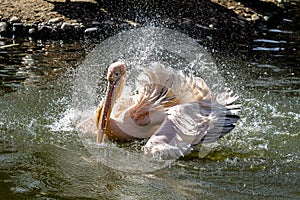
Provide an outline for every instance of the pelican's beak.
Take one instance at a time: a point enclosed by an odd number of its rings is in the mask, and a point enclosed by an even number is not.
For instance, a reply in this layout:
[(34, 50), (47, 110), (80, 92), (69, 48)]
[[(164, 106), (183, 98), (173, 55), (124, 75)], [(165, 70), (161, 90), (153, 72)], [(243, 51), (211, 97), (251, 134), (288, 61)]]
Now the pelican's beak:
[(110, 83), (109, 81), (108, 85), (106, 95), (102, 105), (101, 113), (99, 113), (100, 115), (98, 119), (98, 128), (97, 143), (102, 143), (104, 139), (104, 134), (106, 133), (107, 127), (107, 126), (111, 113), (115, 99), (116, 94), (116, 86), (114, 83)]
[(125, 79), (125, 64), (123, 63), (114, 63), (114, 64), (110, 66), (107, 79), (108, 79), (108, 84), (105, 97), (97, 111), (96, 118), (97, 122), (96, 120), (98, 130), (97, 139), (97, 143), (102, 143), (104, 140), (104, 135), (109, 133), (108, 132), (108, 124), (113, 107), (115, 102), (119, 97), (122, 91)]

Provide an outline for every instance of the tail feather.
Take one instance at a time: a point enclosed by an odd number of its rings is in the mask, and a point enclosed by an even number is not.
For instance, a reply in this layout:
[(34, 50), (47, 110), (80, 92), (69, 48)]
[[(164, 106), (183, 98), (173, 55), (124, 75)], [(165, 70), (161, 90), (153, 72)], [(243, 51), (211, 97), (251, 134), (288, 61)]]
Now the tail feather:
[(236, 123), (240, 118), (237, 113), (241, 110), (241, 104), (234, 104), (234, 102), (238, 99), (238, 95), (231, 95), (233, 94), (231, 90), (230, 89), (226, 89), (225, 91), (215, 98), (215, 104), (216, 102), (215, 108), (212, 114), (214, 118), (215, 119), (210, 127), (207, 131), (206, 135), (201, 139), (200, 143), (211, 143), (217, 141), (218, 139), (223, 137), (228, 133), (234, 128)]
[(235, 124), (239, 118), (238, 116), (232, 116), (232, 115), (222, 120), (219, 119), (217, 120), (222, 122), (214, 123), (214, 127), (208, 130), (207, 131), (206, 135), (202, 138), (200, 143), (210, 143), (214, 142), (223, 137), (232, 130), (235, 126)]

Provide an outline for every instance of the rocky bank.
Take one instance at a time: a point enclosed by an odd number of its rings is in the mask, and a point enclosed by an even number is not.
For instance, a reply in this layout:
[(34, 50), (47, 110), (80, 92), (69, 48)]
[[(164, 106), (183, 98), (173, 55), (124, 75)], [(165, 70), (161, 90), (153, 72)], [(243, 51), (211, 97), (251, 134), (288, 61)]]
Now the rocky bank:
[(267, 23), (272, 23), (273, 20), (284, 11), (283, 7), (284, 3), (279, 0), (252, 1), (248, 0), (180, 0), (169, 0), (163, 1), (147, 0), (143, 1), (139, 0), (126, 0), (116, 1), (106, 0), (102, 1), (86, 0), (13, 0), (0, 0), (0, 34), (1, 38), (12, 38), (20, 37), (24, 38), (28, 37), (40, 39), (81, 39), (86, 37), (99, 38), (105, 38), (120, 31), (149, 24), (163, 26), (177, 29), (188, 34), (196, 39), (209, 38), (216, 35), (224, 38), (224, 40), (239, 40), (251, 37), (256, 32), (258, 27)]

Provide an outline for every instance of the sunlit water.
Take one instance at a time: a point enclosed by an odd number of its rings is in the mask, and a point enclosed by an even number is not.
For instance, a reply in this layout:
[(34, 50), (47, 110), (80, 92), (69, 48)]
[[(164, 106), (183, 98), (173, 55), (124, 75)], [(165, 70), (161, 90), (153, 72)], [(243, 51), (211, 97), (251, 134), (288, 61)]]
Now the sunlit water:
[[(274, 32), (273, 28), (269, 31), (272, 35), (254, 39), (251, 52), (255, 55), (245, 61), (238, 58), (228, 58), (221, 55), (213, 55), (218, 67), (213, 66), (210, 56), (204, 57), (200, 55), (208, 55), (193, 40), (178, 32), (165, 29), (166, 41), (156, 35), (157, 29), (147, 28), (141, 30), (122, 33), (103, 42), (87, 56), (81, 65), (64, 73), (35, 82), (37, 73), (26, 73), (21, 67), (25, 82), (12, 83), (8, 79), (1, 93), (0, 102), (1, 107), (0, 114), (0, 199), (151, 199), (293, 199), (299, 198), (300, 172), (299, 166), (300, 112), (299, 99), (300, 77), (298, 65), (285, 50), (292, 41), (285, 37), (277, 39), (284, 33)], [(173, 62), (173, 66), (203, 77), (215, 88), (214, 83), (223, 84), (233, 89), (240, 97), (243, 108), (237, 127), (227, 136), (215, 144), (208, 154), (201, 148), (185, 158), (177, 160), (150, 172), (131, 171), (127, 169), (136, 166), (123, 160), (126, 156), (115, 155), (120, 161), (115, 168), (95, 157), (83, 139), (74, 128), (80, 120), (93, 114), (96, 107), (105, 90), (105, 75), (107, 65), (117, 59), (127, 60), (129, 67), (129, 85), (134, 83), (134, 76), (138, 74), (141, 67), (146, 67), (150, 59), (166, 63)], [(63, 53), (50, 57), (46, 54), (42, 57), (50, 60), (60, 69), (64, 67), (56, 63), (72, 64), (73, 61), (60, 57), (69, 50), (62, 48)], [(139, 152), (140, 144), (132, 144), (118, 148), (116, 153)], [(32, 59), (33, 64), (20, 64), (26, 69), (38, 69), (39, 63)], [(287, 59), (289, 64), (275, 60), (280, 56)], [(124, 48), (133, 45), (137, 47), (128, 52)], [(79, 61), (84, 60), (76, 57), (78, 53), (70, 53)], [(112, 152), (115, 146), (107, 146)], [(123, 171), (120, 162), (125, 164)], [(198, 66), (204, 58), (203, 65)], [(56, 71), (50, 67), (49, 72)], [(213, 71), (205, 66), (213, 67)], [(207, 72), (217, 72), (212, 74)], [(130, 153), (128, 158), (132, 158)]]

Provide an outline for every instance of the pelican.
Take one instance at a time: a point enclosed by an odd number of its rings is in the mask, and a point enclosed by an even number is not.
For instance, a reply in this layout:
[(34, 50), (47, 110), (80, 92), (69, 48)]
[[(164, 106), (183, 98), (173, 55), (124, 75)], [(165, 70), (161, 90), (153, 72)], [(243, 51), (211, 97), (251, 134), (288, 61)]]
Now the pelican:
[(183, 156), (191, 151), (193, 146), (202, 143), (207, 143), (214, 142), (225, 135), (233, 129), (239, 118), (238, 113), (241, 106), (233, 103), (239, 98), (229, 89), (224, 89), (224, 92), (214, 97), (203, 79), (169, 68), (164, 67), (158, 64), (154, 69), (145, 69), (141, 76), (137, 79), (140, 86), (137, 93), (131, 97), (125, 98), (121, 95), (124, 90), (126, 78), (126, 63), (118, 61), (109, 66), (107, 74), (107, 87), (106, 94), (100, 103), (96, 111), (97, 143), (103, 143), (105, 136), (110, 140), (124, 141), (147, 138), (148, 140), (143, 148), (144, 154), (163, 155), (170, 157)]

